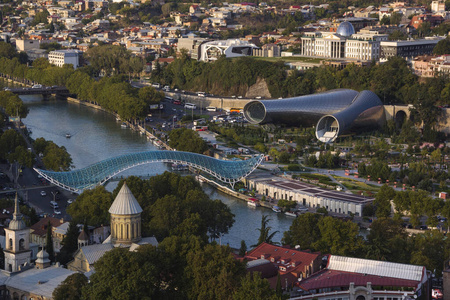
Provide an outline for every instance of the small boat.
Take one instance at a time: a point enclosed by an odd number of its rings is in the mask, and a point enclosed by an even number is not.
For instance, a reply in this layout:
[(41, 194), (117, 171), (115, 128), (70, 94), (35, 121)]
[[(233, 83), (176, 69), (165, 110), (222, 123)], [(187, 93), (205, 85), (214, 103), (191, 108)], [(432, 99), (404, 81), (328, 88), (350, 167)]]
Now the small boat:
[(71, 134), (67, 133), (66, 136), (66, 138), (71, 138)]
[(297, 214), (295, 212), (291, 212), (289, 211), (284, 213), (286, 214), (284, 215), (292, 217), (297, 217)]
[(128, 125), (126, 123), (122, 123), (121, 126), (121, 128), (128, 128)]
[(254, 198), (249, 198), (247, 202), (247, 204), (248, 206), (257, 207), (261, 206), (258, 199)]
[(281, 212), (281, 208), (277, 206), (273, 206), (272, 210), (277, 213), (280, 213)]

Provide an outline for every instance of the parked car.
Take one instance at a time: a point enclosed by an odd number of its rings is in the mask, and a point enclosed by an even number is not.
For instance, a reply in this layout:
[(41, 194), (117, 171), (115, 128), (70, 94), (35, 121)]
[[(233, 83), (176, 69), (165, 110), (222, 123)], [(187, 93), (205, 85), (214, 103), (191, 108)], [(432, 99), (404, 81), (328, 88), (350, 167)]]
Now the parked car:
[(41, 190), (43, 191), (40, 192), (41, 196), (46, 196), (47, 195), (45, 191)]

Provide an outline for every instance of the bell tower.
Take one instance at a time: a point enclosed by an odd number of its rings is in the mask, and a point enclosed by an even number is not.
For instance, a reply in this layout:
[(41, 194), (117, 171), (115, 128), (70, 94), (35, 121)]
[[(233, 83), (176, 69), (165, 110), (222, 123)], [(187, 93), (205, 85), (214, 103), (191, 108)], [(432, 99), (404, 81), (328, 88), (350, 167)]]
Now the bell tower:
[(30, 236), (30, 229), (26, 227), (26, 226), (23, 220), (23, 216), (20, 212), (18, 198), (17, 194), (16, 192), (15, 203), (15, 208), (13, 218), (10, 222), (8, 228), (5, 228), (5, 247), (4, 251), (5, 259), (5, 271), (10, 272), (15, 272), (20, 271), (22, 267), (26, 264), (30, 265), (30, 257), (31, 251), (29, 246)]

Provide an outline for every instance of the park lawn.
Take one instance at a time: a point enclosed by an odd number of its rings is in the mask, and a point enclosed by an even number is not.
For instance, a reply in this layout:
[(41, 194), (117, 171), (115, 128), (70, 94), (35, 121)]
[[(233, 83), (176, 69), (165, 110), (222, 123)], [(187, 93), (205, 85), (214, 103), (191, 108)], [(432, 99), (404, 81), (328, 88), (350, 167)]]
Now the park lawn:
[(375, 192), (375, 193), (379, 191), (380, 187), (378, 186), (359, 181), (350, 178), (338, 176), (332, 176), (343, 185), (350, 190), (366, 191)]
[(287, 57), (254, 57), (254, 59), (263, 60), (271, 62), (283, 61), (287, 62), (291, 62), (300, 61), (314, 63), (320, 63), (321, 61), (325, 61), (325, 59), (316, 58), (302, 57), (292, 56), (294, 57), (285, 56)]

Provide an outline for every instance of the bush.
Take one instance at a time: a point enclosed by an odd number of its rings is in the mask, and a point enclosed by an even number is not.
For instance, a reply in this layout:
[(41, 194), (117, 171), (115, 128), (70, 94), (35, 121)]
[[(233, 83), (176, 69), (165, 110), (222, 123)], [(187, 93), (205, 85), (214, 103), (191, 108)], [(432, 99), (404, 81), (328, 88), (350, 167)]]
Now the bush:
[(300, 165), (296, 164), (289, 164), (287, 168), (289, 172), (290, 171), (300, 171)]

